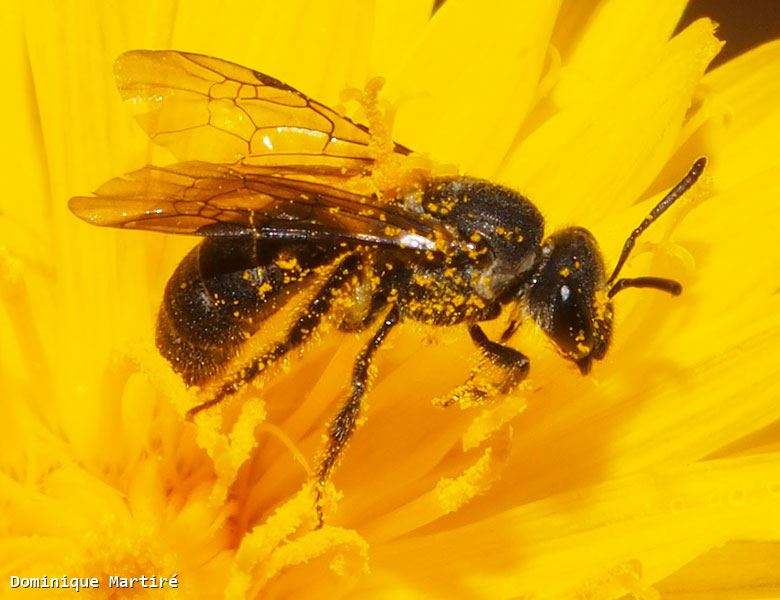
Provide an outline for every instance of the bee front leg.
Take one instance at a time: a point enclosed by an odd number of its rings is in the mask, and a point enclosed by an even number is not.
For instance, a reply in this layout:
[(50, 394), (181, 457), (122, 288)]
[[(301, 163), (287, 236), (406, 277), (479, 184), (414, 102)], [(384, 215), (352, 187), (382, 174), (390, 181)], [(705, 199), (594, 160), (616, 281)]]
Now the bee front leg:
[(328, 442), (319, 467), (315, 484), (317, 520), (320, 528), (323, 524), (322, 494), (331, 472), (355, 428), (362, 404), (369, 387), (370, 369), (374, 355), (384, 341), (390, 330), (401, 321), (401, 316), (398, 306), (394, 305), (387, 314), (378, 328), (359, 354), (354, 364), (351, 383), (351, 391), (349, 396), (330, 425), (328, 433)]
[[(530, 362), (527, 356), (512, 348), (490, 340), (479, 325), (473, 324), (468, 328), (472, 340), (482, 352), (483, 358), (479, 366), (472, 374), (466, 383), (455, 389), (449, 399), (441, 403), (446, 406), (456, 402), (480, 402), (496, 394), (505, 394), (511, 391), (527, 377), (530, 367)], [(488, 362), (486, 369), (483, 360)]]

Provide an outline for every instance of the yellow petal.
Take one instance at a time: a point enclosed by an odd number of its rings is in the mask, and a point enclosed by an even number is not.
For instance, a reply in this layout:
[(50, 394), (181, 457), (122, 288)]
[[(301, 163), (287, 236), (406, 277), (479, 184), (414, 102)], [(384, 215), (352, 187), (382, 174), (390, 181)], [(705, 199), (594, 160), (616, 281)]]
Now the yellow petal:
[(772, 141), (780, 138), (780, 42), (776, 41), (757, 48), (721, 66), (705, 76), (702, 81), (713, 93), (713, 111), (721, 111), (720, 127), (714, 127), (707, 141), (717, 151), (715, 155), (718, 177), (715, 183), (718, 189), (724, 189), (762, 173), (780, 171), (780, 159)]
[(405, 45), (421, 36), (433, 12), (433, 0), (377, 0), (375, 4), (375, 19), (373, 30), (370, 61), (372, 74), (387, 76), (398, 71), (404, 54), (403, 49)]
[(777, 597), (780, 593), (780, 546), (777, 542), (761, 541), (750, 542), (744, 541), (735, 541), (713, 549), (663, 580), (656, 586), (662, 598), (673, 600), (747, 600), (758, 597)]
[[(768, 524), (765, 518), (780, 507), (778, 481), (780, 458), (777, 454), (747, 459), (724, 461), (647, 474), (550, 498), (501, 513), (470, 525), (390, 543), (373, 551), (375, 581), (398, 586), (391, 574), (401, 568), (410, 588), (437, 590), (436, 594), (454, 596), (467, 593), (477, 598), (513, 597), (529, 595), (540, 598), (579, 597), (618, 597), (624, 594), (642, 592), (696, 556), (732, 538), (777, 537), (780, 533), (778, 523)], [(602, 594), (606, 588), (615, 595)]]
[(325, 3), (312, 0), (294, 0), (282, 2), (272, 0), (228, 2), (217, 11), (212, 3), (196, 2), (185, 3), (177, 14), (177, 25), (170, 43), (173, 48), (199, 52), (227, 59), (256, 69), (292, 85), (312, 97), (331, 105), (337, 103), (341, 90), (350, 86), (362, 88), (368, 76), (368, 65), (374, 17), (373, 4), (362, 0), (340, 0)]
[(696, 84), (721, 45), (713, 36), (713, 24), (701, 19), (669, 42), (646, 77), (630, 86), (614, 92), (614, 96), (595, 107), (587, 105), (561, 111), (521, 142), (510, 154), (502, 169), (501, 178), (523, 191), (542, 207), (553, 228), (572, 222), (589, 226), (602, 220), (607, 212), (634, 200), (651, 181), (672, 150)]
[(662, 53), (664, 46), (674, 30), (686, 4), (684, 0), (676, 0), (669, 2), (640, 4), (626, 0), (597, 3), (579, 2), (571, 10), (563, 11), (551, 42), (561, 52), (563, 65), (559, 74), (560, 81), (553, 91), (551, 101), (558, 107), (596, 103), (643, 78)]
[(494, 171), (535, 96), (535, 85), (540, 75), (546, 53), (545, 49), (558, 9), (558, 0), (531, 3), (479, 2), (475, 0), (446, 2), (432, 20), (423, 38), (412, 48), (401, 70), (388, 81), (388, 96), (400, 101), (395, 128), (396, 139), (420, 152), (428, 153), (438, 161), (453, 162), (470, 174), (486, 176)]

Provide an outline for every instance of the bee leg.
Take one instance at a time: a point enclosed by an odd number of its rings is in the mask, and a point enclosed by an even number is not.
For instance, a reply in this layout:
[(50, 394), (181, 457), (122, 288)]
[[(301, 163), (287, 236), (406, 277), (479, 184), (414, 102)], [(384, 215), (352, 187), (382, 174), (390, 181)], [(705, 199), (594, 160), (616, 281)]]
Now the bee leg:
[(353, 433), (363, 400), (368, 390), (371, 366), (374, 355), (384, 341), (389, 331), (400, 322), (401, 316), (398, 306), (394, 305), (387, 314), (379, 327), (358, 355), (354, 364), (351, 383), (351, 393), (330, 425), (328, 435), (328, 443), (318, 470), (316, 484), (316, 509), (319, 528), (323, 525), (322, 496), (324, 487), (334, 466), (347, 442)]
[(385, 309), (388, 303), (387, 299), (388, 293), (384, 285), (380, 284), (381, 286), (378, 292), (373, 294), (363, 311), (364, 314), (360, 314), (357, 318), (350, 314), (346, 315), (338, 325), (339, 331), (350, 332), (362, 332), (370, 325), (375, 322), (380, 312)]
[(500, 338), (500, 342), (503, 343), (509, 340), (520, 327), (520, 321), (513, 318), (502, 334)]
[(468, 328), (472, 341), (481, 349), (484, 359), (489, 362), (491, 368), (486, 369), (481, 367), (476, 369), (465, 384), (460, 386), (454, 391), (449, 399), (442, 403), (445, 406), (462, 401), (472, 402), (481, 401), (497, 393), (508, 393), (527, 377), (530, 367), (530, 362), (527, 356), (512, 348), (490, 340), (479, 325), (473, 324)]
[(212, 398), (187, 411), (187, 418), (190, 419), (200, 412), (221, 402), (227, 397), (235, 393), (265, 370), (269, 366), (291, 351), (300, 346), (309, 339), (333, 304), (335, 293), (344, 287), (359, 270), (362, 262), (359, 256), (352, 254), (343, 259), (306, 308), (297, 318), (283, 340), (277, 343), (269, 350), (254, 358), (245, 366), (235, 373), (223, 384)]

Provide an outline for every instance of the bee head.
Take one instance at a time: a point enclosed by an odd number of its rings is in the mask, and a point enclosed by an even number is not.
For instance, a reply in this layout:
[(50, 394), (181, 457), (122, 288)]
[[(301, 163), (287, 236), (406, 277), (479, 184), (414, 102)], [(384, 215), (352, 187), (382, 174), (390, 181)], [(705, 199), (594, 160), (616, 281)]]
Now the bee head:
[(564, 356), (576, 363), (583, 374), (589, 373), (593, 360), (602, 359), (606, 354), (612, 334), (613, 313), (612, 298), (619, 292), (628, 288), (651, 288), (678, 296), (682, 291), (681, 284), (675, 280), (655, 277), (617, 278), (634, 245), (637, 238), (686, 191), (699, 179), (707, 160), (701, 157), (694, 164), (688, 173), (653, 209), (650, 213), (628, 237), (613, 272), (605, 279), (604, 265), (596, 240), (588, 230), (577, 227), (568, 228), (552, 234), (543, 243), (538, 268), (527, 293), (528, 308), (536, 323), (552, 340)]
[(605, 354), (609, 344), (612, 328), (612, 304), (605, 292), (605, 278), (603, 262), (595, 239), (588, 230), (573, 226), (555, 233), (547, 238), (542, 245), (540, 267), (528, 292), (528, 307), (536, 323), (556, 345), (563, 356), (575, 362), (584, 375), (589, 371), (593, 359), (601, 359)]

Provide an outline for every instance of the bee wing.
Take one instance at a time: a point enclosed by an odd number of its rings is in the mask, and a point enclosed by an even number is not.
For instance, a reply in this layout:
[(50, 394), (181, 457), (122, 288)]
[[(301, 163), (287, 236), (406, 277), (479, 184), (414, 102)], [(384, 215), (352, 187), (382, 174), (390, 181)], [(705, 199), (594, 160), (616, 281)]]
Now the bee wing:
[(352, 240), (370, 244), (419, 249), (434, 249), (452, 241), (452, 235), (440, 224), (395, 205), (377, 203), (374, 197), (354, 193), (328, 183), (327, 176), (313, 178), (311, 167), (249, 167), (241, 164), (223, 165), (193, 161), (162, 167), (150, 165), (104, 184), (90, 197), (75, 197), (70, 200), (69, 207), (80, 218), (95, 225), (214, 237), (251, 235), (259, 238), (333, 242)]
[[(373, 160), (369, 151), (370, 134), (367, 129), (270, 76), (217, 58), (185, 52), (134, 50), (122, 54), (114, 64), (117, 86), (123, 99), (137, 111), (136, 118), (154, 142), (167, 148), (182, 161), (199, 160), (218, 163), (232, 163), (244, 157), (264, 154), (327, 157), (341, 168), (365, 170)], [(396, 144), (396, 152), (409, 155), (409, 150)]]

